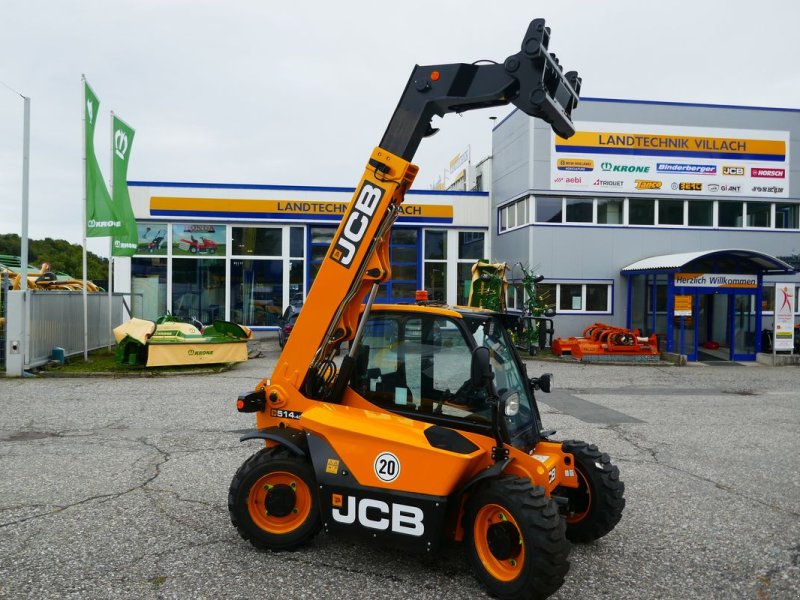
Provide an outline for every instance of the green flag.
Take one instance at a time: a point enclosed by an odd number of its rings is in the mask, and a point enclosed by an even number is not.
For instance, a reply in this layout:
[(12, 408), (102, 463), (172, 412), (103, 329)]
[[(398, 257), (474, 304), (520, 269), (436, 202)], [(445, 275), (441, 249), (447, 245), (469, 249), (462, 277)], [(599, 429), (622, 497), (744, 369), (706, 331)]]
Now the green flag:
[(86, 209), (86, 237), (103, 237), (112, 235), (113, 229), (119, 226), (106, 185), (103, 179), (95, 154), (93, 138), (98, 114), (99, 101), (84, 78), (85, 92), (84, 118), (85, 122), (85, 157)]
[(127, 182), (127, 171), (130, 154), (135, 131), (115, 115), (112, 118), (113, 138), (112, 181), (113, 207), (121, 226), (113, 232), (112, 256), (131, 256), (136, 253), (138, 242), (138, 233), (135, 218), (131, 206)]

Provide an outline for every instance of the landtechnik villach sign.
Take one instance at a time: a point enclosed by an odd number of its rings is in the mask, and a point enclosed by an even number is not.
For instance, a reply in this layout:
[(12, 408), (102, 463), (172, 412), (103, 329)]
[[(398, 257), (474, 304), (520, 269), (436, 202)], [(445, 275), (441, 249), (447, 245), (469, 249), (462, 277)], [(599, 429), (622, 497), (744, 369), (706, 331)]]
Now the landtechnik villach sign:
[(789, 197), (789, 133), (784, 131), (740, 130), (729, 129), (586, 122), (577, 122), (577, 133), (568, 140), (553, 134), (553, 151), (551, 155), (551, 190), (591, 190), (595, 192), (629, 192), (662, 195), (691, 195), (737, 197)]

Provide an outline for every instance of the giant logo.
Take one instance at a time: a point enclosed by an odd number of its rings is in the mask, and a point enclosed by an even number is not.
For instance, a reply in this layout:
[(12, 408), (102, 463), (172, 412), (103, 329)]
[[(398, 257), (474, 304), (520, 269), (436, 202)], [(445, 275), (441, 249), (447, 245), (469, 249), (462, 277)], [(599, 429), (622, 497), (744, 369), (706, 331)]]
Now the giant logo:
[(331, 255), (332, 259), (345, 267), (349, 268), (362, 242), (376, 209), (384, 194), (385, 190), (365, 181), (354, 204), (335, 242)]
[(333, 493), (332, 504), (332, 517), (336, 522), (347, 525), (355, 524), (356, 519), (362, 527), (383, 531), (390, 530), (395, 533), (419, 537), (424, 535), (423, 512), (420, 508), (397, 503), (389, 503), (374, 499), (366, 498), (359, 499), (352, 496), (346, 496), (346, 505), (341, 495)]

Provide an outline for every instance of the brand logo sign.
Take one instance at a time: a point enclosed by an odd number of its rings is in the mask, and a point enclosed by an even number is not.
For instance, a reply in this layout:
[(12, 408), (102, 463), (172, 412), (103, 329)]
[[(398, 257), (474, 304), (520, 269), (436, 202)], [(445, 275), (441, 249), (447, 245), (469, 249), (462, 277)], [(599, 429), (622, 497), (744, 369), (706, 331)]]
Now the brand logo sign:
[(611, 187), (622, 187), (624, 184), (624, 182), (620, 180), (612, 180), (596, 179), (593, 184), (594, 186)]
[(117, 130), (114, 134), (114, 150), (119, 159), (124, 160), (129, 148), (129, 142), (127, 134), (122, 130)]
[(660, 190), (662, 187), (662, 181), (645, 180), (635, 179), (635, 188), (638, 190)]
[(722, 166), (722, 174), (726, 176), (745, 176), (745, 168), (740, 166)]
[(657, 163), (656, 168), (657, 172), (670, 173), (679, 173), (703, 175), (711, 175), (716, 174), (718, 168), (714, 165), (702, 164), (664, 163)]
[(650, 165), (634, 165), (616, 164), (609, 162), (603, 162), (601, 165), (601, 169), (606, 172), (618, 172), (641, 173), (650, 173)]
[(359, 192), (355, 203), (335, 242), (331, 255), (332, 259), (345, 267), (349, 268), (362, 242), (376, 209), (384, 194), (384, 190), (366, 181)]
[(592, 171), (594, 168), (594, 160), (582, 159), (563, 158), (557, 160), (557, 169), (564, 171)]
[(395, 533), (418, 537), (424, 535), (425, 530), (423, 521), (424, 513), (420, 508), (398, 503), (389, 503), (375, 499), (365, 498), (359, 499), (353, 496), (348, 496), (344, 498), (339, 494), (332, 494), (332, 517), (335, 522), (348, 525), (357, 523), (366, 528), (382, 531), (390, 530)]
[(105, 220), (107, 221), (98, 221), (94, 219), (90, 219), (87, 223), (87, 228), (100, 228), (113, 227), (117, 228), (121, 227), (121, 221)]
[(754, 186), (750, 189), (754, 192), (770, 193), (779, 194), (784, 192), (784, 188), (780, 186)]
[(553, 180), (554, 183), (564, 183), (568, 184), (579, 185), (583, 183), (582, 177), (578, 176), (574, 176), (570, 177), (555, 177)]
[(767, 168), (751, 168), (751, 177), (766, 178), (785, 178), (785, 169)]
[(703, 183), (689, 182), (672, 182), (671, 186), (673, 190), (690, 191), (702, 191), (703, 187)]

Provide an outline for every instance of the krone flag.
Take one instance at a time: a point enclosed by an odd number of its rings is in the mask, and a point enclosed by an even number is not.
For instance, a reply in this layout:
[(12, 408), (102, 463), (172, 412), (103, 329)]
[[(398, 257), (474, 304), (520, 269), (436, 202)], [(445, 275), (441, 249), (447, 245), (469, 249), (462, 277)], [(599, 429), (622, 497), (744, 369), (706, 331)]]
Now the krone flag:
[(95, 155), (94, 144), (93, 140), (99, 105), (99, 101), (84, 78), (85, 92), (84, 116), (85, 124), (85, 151), (86, 213), (86, 237), (104, 237), (112, 235), (114, 228), (119, 226), (110, 197)]
[(127, 169), (135, 131), (115, 115), (112, 118), (113, 137), (112, 180), (113, 207), (121, 226), (113, 232), (112, 256), (132, 256), (136, 252), (138, 240), (137, 226), (131, 205), (127, 182)]

